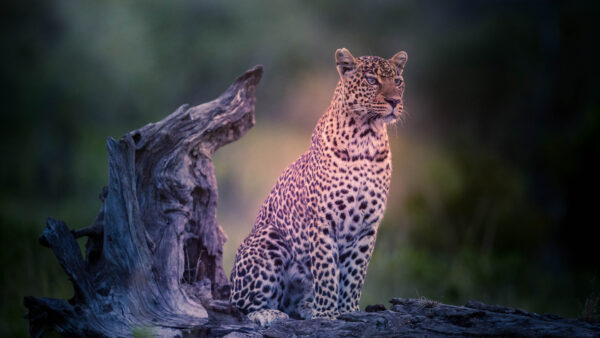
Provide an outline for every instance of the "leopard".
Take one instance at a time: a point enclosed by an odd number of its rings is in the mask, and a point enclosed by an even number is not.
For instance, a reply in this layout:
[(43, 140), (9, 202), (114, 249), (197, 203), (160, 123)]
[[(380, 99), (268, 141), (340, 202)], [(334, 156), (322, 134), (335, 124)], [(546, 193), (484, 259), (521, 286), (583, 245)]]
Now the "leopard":
[(379, 225), (383, 217), (391, 179), (391, 155), (387, 126), (398, 121), (404, 116), (403, 95), (405, 86), (403, 73), (408, 57), (406, 51), (400, 51), (389, 59), (376, 56), (363, 56), (355, 58), (347, 48), (340, 48), (334, 54), (339, 79), (329, 106), (316, 125), (311, 136), (309, 149), (282, 172), (259, 211), (252, 229), (237, 250), (231, 276), (230, 302), (248, 316), (265, 311), (280, 311), (295, 319), (329, 318), (334, 319), (343, 313), (359, 311), (359, 303), (368, 265), (373, 252)]

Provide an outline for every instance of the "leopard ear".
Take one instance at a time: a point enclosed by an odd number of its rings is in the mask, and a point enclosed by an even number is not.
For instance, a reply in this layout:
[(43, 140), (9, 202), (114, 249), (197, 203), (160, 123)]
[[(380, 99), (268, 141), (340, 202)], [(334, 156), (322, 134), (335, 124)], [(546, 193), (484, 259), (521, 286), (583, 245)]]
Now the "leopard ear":
[(352, 55), (349, 50), (345, 48), (341, 48), (336, 50), (335, 55), (335, 59), (338, 72), (342, 78), (343, 77), (348, 76), (354, 72), (356, 68), (356, 64), (355, 59)]
[(397, 66), (400, 71), (401, 72), (402, 72), (405, 66), (408, 57), (406, 52), (405, 51), (401, 51), (397, 53), (390, 59), (396, 66)]

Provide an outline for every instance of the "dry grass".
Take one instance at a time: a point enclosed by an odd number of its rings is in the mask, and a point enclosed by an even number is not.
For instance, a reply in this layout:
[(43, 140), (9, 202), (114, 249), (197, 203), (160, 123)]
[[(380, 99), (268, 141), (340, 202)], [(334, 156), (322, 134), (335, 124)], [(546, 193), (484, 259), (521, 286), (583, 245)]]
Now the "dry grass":
[(432, 300), (420, 295), (418, 290), (414, 290), (416, 291), (419, 303), (419, 306), (422, 308), (431, 308), (435, 307), (439, 305), (439, 302), (434, 300)]
[(422, 308), (431, 308), (435, 307), (439, 305), (439, 302), (434, 300), (428, 299), (423, 296), (422, 295), (419, 299), (420, 305)]

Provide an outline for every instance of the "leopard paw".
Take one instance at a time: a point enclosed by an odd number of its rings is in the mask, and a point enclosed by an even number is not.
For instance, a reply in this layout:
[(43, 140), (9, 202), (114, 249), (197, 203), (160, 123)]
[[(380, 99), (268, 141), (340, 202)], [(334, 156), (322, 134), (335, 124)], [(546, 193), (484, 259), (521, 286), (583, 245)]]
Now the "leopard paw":
[(262, 327), (269, 327), (273, 323), (280, 320), (289, 319), (289, 316), (285, 313), (278, 310), (270, 309), (263, 309), (253, 312), (249, 313), (247, 316), (249, 319)]

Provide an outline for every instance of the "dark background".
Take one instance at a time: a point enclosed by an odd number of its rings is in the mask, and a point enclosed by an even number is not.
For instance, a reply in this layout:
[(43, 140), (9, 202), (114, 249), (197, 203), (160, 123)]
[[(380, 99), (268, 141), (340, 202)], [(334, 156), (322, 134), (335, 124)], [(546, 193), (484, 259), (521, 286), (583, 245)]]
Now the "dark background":
[(583, 304), (597, 298), (600, 287), (598, 212), (600, 125), (598, 31), (600, 12), (598, 2), (566, 1), (455, 1), (280, 2), (274, 1), (147, 1), (138, 3), (117, 1), (4, 1), (0, 7), (0, 103), (1, 114), (0, 219), (0, 336), (26, 335), (23, 295), (70, 297), (73, 290), (50, 252), (36, 242), (48, 215), (64, 220), (73, 229), (91, 224), (101, 206), (97, 196), (107, 181), (106, 136), (119, 137), (128, 131), (164, 117), (183, 103), (197, 104), (215, 98), (238, 74), (260, 62), (266, 69), (257, 94), (256, 127), (240, 140), (215, 154), (220, 190), (219, 220), (230, 237), (226, 245), (225, 266), (229, 273), (235, 249), (252, 226), (256, 212), (282, 169), (308, 148), (310, 133), (320, 114), (326, 109), (337, 80), (333, 57), (336, 48), (346, 47), (356, 56), (373, 54), (389, 58), (399, 50), (407, 50), (405, 106), (409, 112), (404, 121), (390, 128), (394, 174), (386, 213), (369, 270), (361, 305), (386, 302), (392, 297), (424, 297), (458, 305), (470, 299), (573, 317), (594, 316)]

